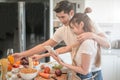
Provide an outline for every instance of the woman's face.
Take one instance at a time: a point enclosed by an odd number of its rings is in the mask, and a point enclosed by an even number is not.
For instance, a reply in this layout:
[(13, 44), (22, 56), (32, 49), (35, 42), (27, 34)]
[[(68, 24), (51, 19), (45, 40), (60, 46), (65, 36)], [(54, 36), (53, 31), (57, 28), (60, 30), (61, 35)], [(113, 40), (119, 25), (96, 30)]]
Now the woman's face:
[(78, 35), (84, 32), (82, 23), (78, 24), (79, 23), (72, 24), (71, 22), (70, 26), (71, 24), (71, 28), (73, 32), (77, 35)]

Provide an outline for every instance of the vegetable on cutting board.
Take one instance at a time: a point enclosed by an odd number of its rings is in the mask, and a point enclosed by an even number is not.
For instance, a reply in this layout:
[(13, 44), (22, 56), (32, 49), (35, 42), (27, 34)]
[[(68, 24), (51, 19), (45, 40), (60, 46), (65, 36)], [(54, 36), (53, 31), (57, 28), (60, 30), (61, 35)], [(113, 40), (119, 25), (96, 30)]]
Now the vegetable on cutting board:
[(42, 72), (39, 72), (39, 75), (44, 78), (46, 79), (50, 79), (50, 74)]
[(44, 73), (50, 73), (50, 68), (49, 67), (45, 67), (44, 69)]

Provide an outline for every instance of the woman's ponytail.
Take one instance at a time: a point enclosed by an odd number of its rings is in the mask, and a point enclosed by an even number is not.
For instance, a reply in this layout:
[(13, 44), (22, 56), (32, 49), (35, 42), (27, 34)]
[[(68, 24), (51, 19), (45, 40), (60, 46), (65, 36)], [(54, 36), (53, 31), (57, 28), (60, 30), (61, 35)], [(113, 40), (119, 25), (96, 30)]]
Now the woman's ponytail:
[(92, 9), (90, 7), (86, 7), (84, 11), (85, 14), (93, 12), (92, 11)]

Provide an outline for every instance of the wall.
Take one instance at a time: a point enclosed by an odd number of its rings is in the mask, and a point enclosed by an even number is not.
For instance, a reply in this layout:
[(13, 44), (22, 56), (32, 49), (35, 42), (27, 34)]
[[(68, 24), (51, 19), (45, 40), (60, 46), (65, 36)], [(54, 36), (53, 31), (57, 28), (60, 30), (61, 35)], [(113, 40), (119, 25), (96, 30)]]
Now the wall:
[(112, 45), (115, 45), (116, 42), (120, 40), (120, 30), (119, 32), (120, 28), (120, 14), (119, 16), (120, 12), (120, 8), (119, 10), (120, 4), (119, 6), (120, 0), (86, 0), (85, 3), (85, 7), (91, 7), (93, 11), (93, 12), (89, 14), (91, 18), (93, 18), (94, 21), (98, 23), (102, 30), (102, 31), (108, 33), (109, 31), (108, 38), (110, 40)]
[(119, 6), (120, 0), (86, 0), (85, 5), (86, 6), (88, 6), (92, 8), (93, 10), (93, 15), (96, 16), (97, 20), (99, 23), (104, 23), (102, 22), (107, 23), (120, 23), (120, 18), (119, 13), (120, 15), (120, 8), (119, 10), (120, 4)]

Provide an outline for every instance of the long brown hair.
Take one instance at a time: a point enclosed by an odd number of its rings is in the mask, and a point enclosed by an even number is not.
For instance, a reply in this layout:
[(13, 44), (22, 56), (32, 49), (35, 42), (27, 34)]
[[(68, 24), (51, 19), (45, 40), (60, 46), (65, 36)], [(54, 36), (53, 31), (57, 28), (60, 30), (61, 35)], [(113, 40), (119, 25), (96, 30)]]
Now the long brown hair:
[[(80, 24), (81, 20), (82, 22), (83, 20), (84, 26), (83, 28), (85, 32), (93, 32), (94, 33), (95, 32), (95, 28), (94, 28), (92, 20), (89, 18), (87, 14), (83, 13), (76, 13), (72, 18), (69, 23), (69, 24), (71, 28), (71, 22), (74, 26), (75, 23)], [(101, 56), (100, 52), (101, 54), (101, 49), (99, 44), (97, 44), (98, 48), (97, 52), (96, 59), (95, 63), (96, 67), (99, 67), (101, 63)]]
[(71, 22), (73, 24), (78, 23), (76, 24), (80, 24), (81, 20), (82, 22), (83, 20), (84, 26), (83, 28), (85, 32), (94, 32), (95, 30), (93, 26), (93, 24), (91, 20), (88, 16), (89, 15), (87, 15), (83, 13), (76, 13), (72, 18), (69, 23), (69, 24), (71, 28)]

